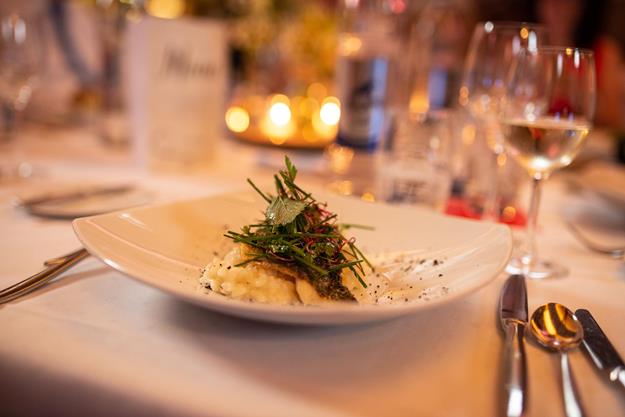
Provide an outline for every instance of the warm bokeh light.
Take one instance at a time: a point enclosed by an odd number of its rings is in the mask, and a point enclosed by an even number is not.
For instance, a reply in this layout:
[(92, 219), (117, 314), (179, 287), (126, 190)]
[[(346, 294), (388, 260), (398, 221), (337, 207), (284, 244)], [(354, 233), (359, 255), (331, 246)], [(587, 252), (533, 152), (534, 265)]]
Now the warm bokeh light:
[(289, 136), (269, 136), (269, 141), (275, 145), (281, 145), (285, 143), (288, 137)]
[(297, 109), (300, 115), (301, 116), (307, 118), (311, 118), (313, 114), (317, 112), (319, 108), (319, 103), (314, 98), (307, 97), (302, 100), (298, 103)]
[(344, 196), (352, 196), (353, 192), (354, 185), (353, 185), (352, 181), (347, 180), (335, 181), (328, 186), (331, 191)]
[(301, 132), (302, 137), (306, 142), (313, 143), (319, 140), (317, 133), (314, 128), (310, 125), (306, 125), (302, 127)]
[(354, 156), (354, 150), (351, 148), (332, 144), (326, 149), (326, 153), (329, 161), (331, 170), (336, 173), (341, 174), (345, 174), (349, 169)]
[(172, 19), (177, 18), (183, 15), (185, 11), (185, 0), (150, 0), (145, 3), (145, 9), (148, 14), (155, 17), (167, 19)]
[(497, 160), (497, 164), (499, 167), (503, 167), (506, 165), (507, 159), (507, 155), (504, 153), (500, 153), (499, 155), (498, 153), (496, 160)]
[(460, 105), (465, 106), (469, 103), (469, 91), (467, 87), (466, 86), (462, 86), (459, 91), (459, 103)]
[(335, 125), (339, 123), (341, 111), (340, 110), (339, 100), (334, 97), (329, 97), (324, 100), (320, 110), (320, 118), (322, 122), (328, 125)]
[(462, 142), (466, 145), (470, 145), (474, 142), (476, 135), (476, 127), (472, 124), (467, 124), (463, 126), (461, 134)]
[(319, 138), (327, 139), (331, 139), (335, 137), (337, 133), (338, 129), (338, 124), (331, 125), (326, 123), (322, 121), (319, 113), (314, 114), (311, 120), (312, 127)]
[(268, 138), (270, 142), (276, 145), (283, 145), (288, 139), (294, 135), (297, 130), (296, 122), (293, 119), (290, 107), (290, 99), (286, 95), (280, 94), (276, 94), (269, 97), (269, 108), (261, 123), (260, 130)]
[(271, 105), (277, 103), (282, 103), (288, 105), (286, 106), (290, 105), (290, 101), (289, 97), (283, 94), (274, 94), (269, 97), (269, 102)]
[(260, 124), (260, 130), (264, 136), (272, 143), (276, 145), (281, 145), (285, 143), (288, 139), (294, 135), (296, 131), (296, 127), (295, 123), (287, 123), (283, 125), (278, 125), (273, 122), (269, 117), (265, 117)]
[(321, 99), (327, 95), (327, 89), (323, 84), (316, 82), (311, 84), (310, 84), (308, 88), (307, 89), (306, 94), (310, 97), (317, 99)]
[(340, 44), (340, 48), (343, 55), (351, 55), (357, 53), (361, 49), (362, 45), (362, 40), (357, 37), (350, 34), (345, 35)]
[(524, 27), (525, 28), (521, 28), (520, 33), (520, 37), (523, 39), (527, 39), (529, 35), (529, 33), (528, 29)]
[(510, 222), (514, 220), (517, 214), (515, 207), (510, 206), (506, 206), (502, 211), (502, 221), (506, 222)]
[(315, 147), (321, 147), (331, 143), (337, 134), (341, 113), (341, 106), (338, 98), (328, 94), (328, 88), (322, 83), (314, 82), (307, 87), (304, 95), (271, 94), (266, 96), (249, 95), (232, 102), (225, 115), (227, 128), (238, 138), (255, 142), (310, 148)]
[(412, 114), (423, 114), (427, 112), (429, 108), (429, 99), (427, 91), (423, 91), (417, 90), (411, 95), (409, 103), (409, 109)]
[(375, 195), (371, 192), (364, 192), (361, 197), (361, 200), (369, 202), (375, 202), (376, 200)]
[(269, 118), (275, 125), (280, 126), (285, 126), (290, 123), (291, 117), (291, 111), (288, 105), (282, 102), (277, 102), (272, 104), (269, 111)]
[(225, 121), (227, 126), (231, 131), (239, 133), (247, 130), (249, 126), (250, 122), (250, 118), (248, 112), (244, 109), (240, 107), (235, 106), (228, 109), (225, 116)]

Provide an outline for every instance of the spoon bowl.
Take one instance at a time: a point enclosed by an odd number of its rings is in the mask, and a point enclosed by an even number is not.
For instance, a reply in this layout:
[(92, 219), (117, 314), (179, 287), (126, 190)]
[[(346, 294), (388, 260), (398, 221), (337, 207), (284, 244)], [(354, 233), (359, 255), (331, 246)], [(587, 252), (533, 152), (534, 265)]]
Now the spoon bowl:
[(555, 351), (562, 351), (571, 349), (577, 347), (583, 338), (583, 327), (572, 311), (560, 304), (556, 303), (548, 303), (538, 308), (532, 315), (529, 325), (530, 331), (535, 340), (540, 344), (545, 347)]
[(529, 331), (535, 340), (544, 347), (560, 354), (562, 393), (566, 417), (585, 417), (585, 412), (580, 399), (569, 362), (567, 351), (578, 346), (583, 338), (583, 327), (574, 314), (563, 305), (556, 303), (549, 303), (540, 307), (533, 313), (529, 323)]

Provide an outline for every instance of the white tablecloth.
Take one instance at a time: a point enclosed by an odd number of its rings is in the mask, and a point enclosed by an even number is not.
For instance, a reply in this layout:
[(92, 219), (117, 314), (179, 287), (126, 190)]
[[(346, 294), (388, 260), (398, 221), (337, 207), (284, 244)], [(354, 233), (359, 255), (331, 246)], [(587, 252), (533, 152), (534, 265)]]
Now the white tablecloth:
[[(472, 296), (441, 308), (387, 322), (359, 326), (327, 328), (291, 327), (241, 320), (200, 309), (134, 281), (89, 258), (37, 293), (0, 307), (0, 416), (265, 416), (270, 417), (371, 416), (495, 416), (500, 389), (498, 380), (502, 341), (497, 320), (498, 297), (504, 274)], [(58, 180), (86, 180), (133, 181), (154, 192), (158, 201), (217, 193), (242, 184), (247, 174), (266, 175), (276, 156), (272, 152), (253, 150), (233, 144), (221, 148), (221, 156), (209, 172), (193, 177), (154, 176), (133, 167), (127, 154), (102, 148), (84, 132), (62, 132), (28, 140), (26, 154), (45, 172), (41, 180), (0, 185), (0, 289), (39, 271), (43, 260), (71, 251), (79, 245), (69, 222), (36, 219), (10, 206), (12, 195)], [(571, 274), (563, 279), (528, 282), (530, 312), (543, 303), (557, 300), (573, 309), (584, 307), (591, 310), (618, 350), (625, 356), (625, 268), (622, 262), (589, 252), (573, 239), (564, 226), (562, 212), (575, 198), (566, 195), (563, 183), (556, 179), (545, 188), (539, 242), (542, 253), (569, 266)], [(530, 416), (563, 416), (559, 392), (557, 357), (529, 344)], [(625, 416), (625, 393), (603, 381), (581, 351), (574, 351), (571, 360), (589, 416)], [(298, 155), (303, 164), (315, 165), (316, 155)]]

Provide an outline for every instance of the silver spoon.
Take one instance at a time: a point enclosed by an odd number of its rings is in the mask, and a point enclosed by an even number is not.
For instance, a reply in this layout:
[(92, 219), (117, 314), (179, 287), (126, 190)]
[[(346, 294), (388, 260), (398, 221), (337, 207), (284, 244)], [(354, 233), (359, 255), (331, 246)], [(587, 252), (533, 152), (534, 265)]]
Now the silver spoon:
[(583, 338), (583, 328), (573, 313), (563, 305), (556, 303), (549, 303), (540, 307), (533, 313), (529, 325), (530, 332), (536, 341), (541, 345), (549, 349), (560, 353), (561, 378), (563, 399), (566, 417), (584, 417), (585, 415), (574, 380), (568, 357), (567, 351), (578, 346)]

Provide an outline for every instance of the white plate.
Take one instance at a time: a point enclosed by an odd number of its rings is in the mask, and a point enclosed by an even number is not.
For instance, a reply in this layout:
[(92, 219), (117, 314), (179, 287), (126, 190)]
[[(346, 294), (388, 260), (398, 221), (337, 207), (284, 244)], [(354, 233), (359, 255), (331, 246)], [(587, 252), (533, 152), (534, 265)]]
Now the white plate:
[[(198, 283), (202, 268), (215, 256), (221, 256), (231, 244), (222, 235), (227, 228), (234, 230), (259, 218), (264, 207), (259, 196), (251, 192), (225, 195), (164, 205), (139, 208), (74, 220), (74, 230), (86, 248), (109, 266), (142, 282), (200, 306), (226, 314), (272, 322), (308, 324), (343, 324), (382, 320), (416, 312), (466, 296), (488, 283), (502, 271), (509, 258), (512, 246), (511, 233), (507, 226), (443, 216), (421, 208), (391, 206), (364, 202), (354, 199), (315, 193), (319, 200), (328, 202), (328, 207), (339, 214), (340, 222), (372, 225), (376, 231), (354, 230), (358, 245), (368, 254), (409, 252), (414, 259), (427, 259), (423, 264), (415, 263), (417, 270), (401, 278), (415, 287), (406, 298), (383, 305), (342, 304), (322, 307), (265, 304), (234, 300), (202, 289)], [(433, 266), (435, 258), (444, 262)]]

